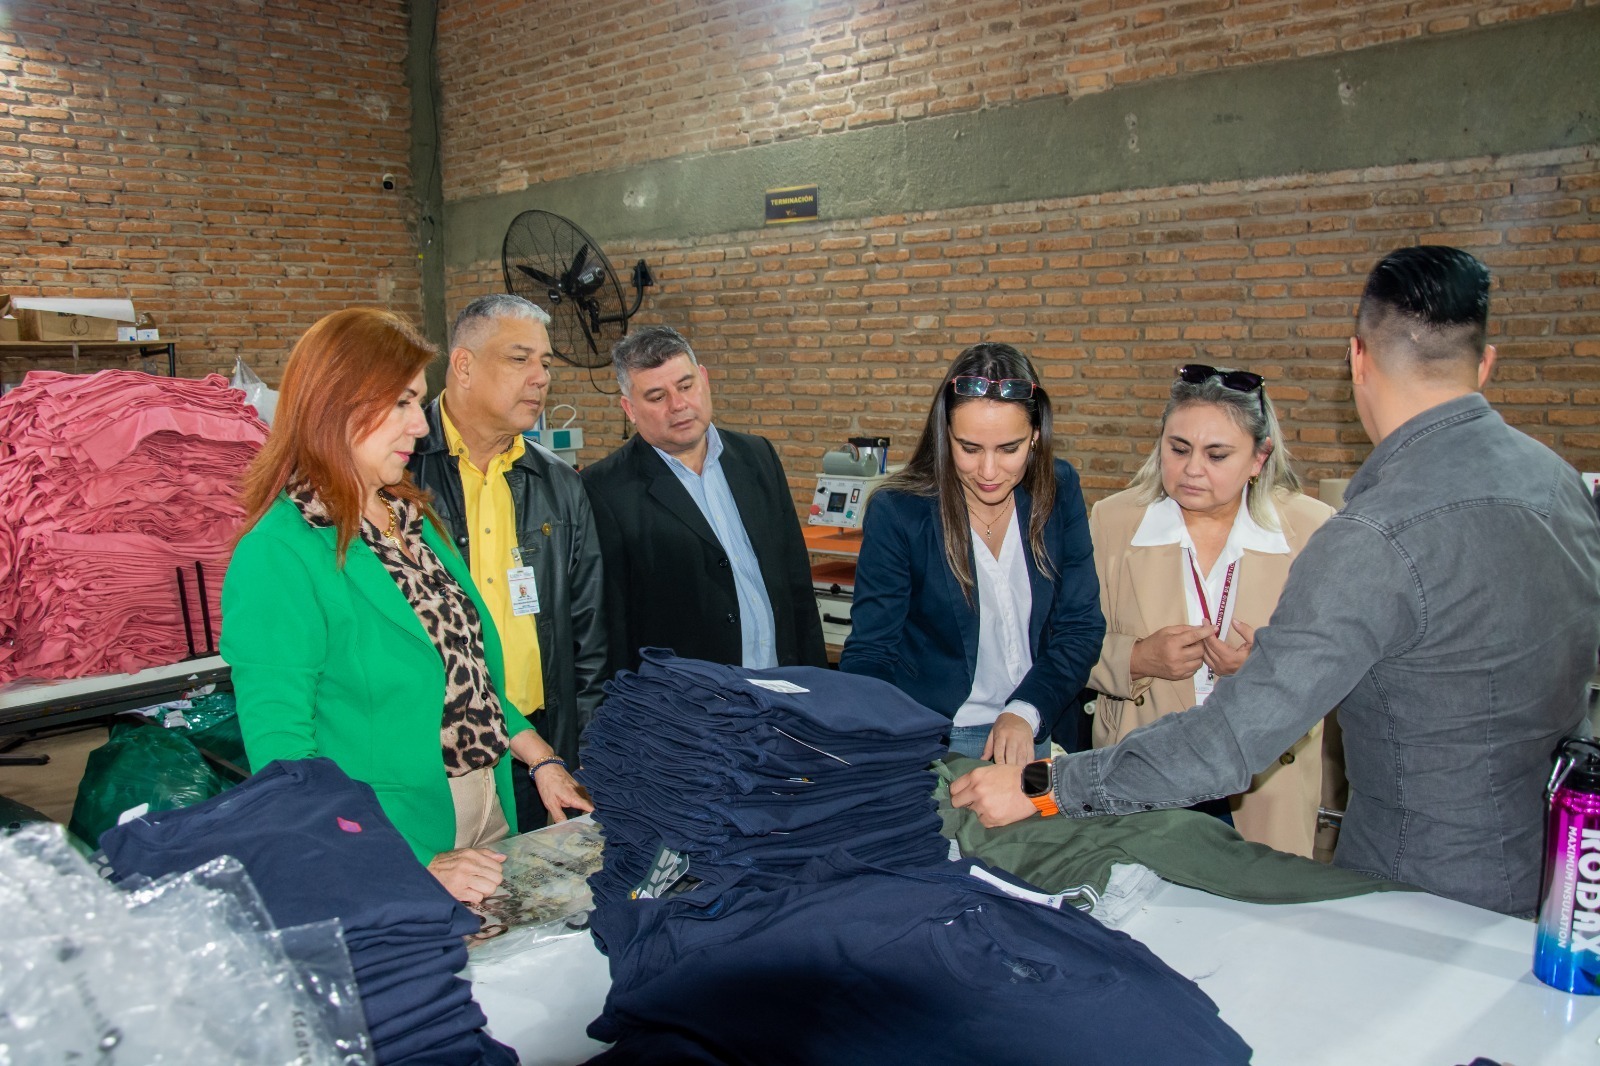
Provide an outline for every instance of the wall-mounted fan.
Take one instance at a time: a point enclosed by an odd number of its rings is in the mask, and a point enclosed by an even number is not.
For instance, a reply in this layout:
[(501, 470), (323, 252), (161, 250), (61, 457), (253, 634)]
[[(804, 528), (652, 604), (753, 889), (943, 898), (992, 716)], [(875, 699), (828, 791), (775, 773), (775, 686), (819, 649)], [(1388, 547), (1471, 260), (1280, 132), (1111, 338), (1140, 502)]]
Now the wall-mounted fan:
[(514, 217), (503, 242), (503, 272), (507, 292), (526, 298), (551, 314), (550, 339), (555, 356), (574, 365), (594, 369), (609, 365), (612, 345), (626, 333), (628, 320), (639, 310), (645, 287), (655, 284), (645, 260), (638, 260), (632, 270), (633, 301), (631, 307), (624, 306), (623, 292), (613, 267), (596, 242), (572, 221), (544, 210), (527, 210)]

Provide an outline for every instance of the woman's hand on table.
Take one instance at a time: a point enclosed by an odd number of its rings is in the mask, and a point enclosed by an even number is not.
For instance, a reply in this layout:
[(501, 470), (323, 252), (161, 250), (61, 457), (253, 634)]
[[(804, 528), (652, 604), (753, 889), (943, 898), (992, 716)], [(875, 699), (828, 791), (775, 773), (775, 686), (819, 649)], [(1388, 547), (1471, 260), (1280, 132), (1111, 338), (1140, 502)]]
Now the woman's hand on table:
[(480, 903), (498, 888), (502, 879), (501, 865), (505, 860), (505, 856), (492, 850), (479, 848), (464, 848), (438, 853), (428, 864), (427, 869), (443, 885), (453, 898), (468, 905)]
[(567, 816), (563, 808), (569, 808), (592, 812), (594, 806), (587, 793), (574, 779), (564, 765), (550, 761), (533, 773), (534, 784), (553, 823), (567, 821)]
[(1026, 720), (1015, 714), (1003, 711), (996, 719), (987, 738), (982, 758), (1003, 765), (1024, 765), (1034, 760), (1034, 739), (1033, 730)]
[(1175, 681), (1190, 677), (1204, 664), (1204, 643), (1207, 636), (1214, 636), (1209, 626), (1177, 625), (1159, 629), (1134, 643), (1130, 657), (1130, 673), (1133, 678), (1152, 677)]
[(1242, 639), (1242, 644), (1236, 647), (1218, 639), (1214, 633), (1208, 632), (1203, 642), (1203, 658), (1206, 665), (1218, 676), (1227, 676), (1235, 673), (1241, 668), (1253, 647), (1254, 628), (1242, 622), (1234, 621), (1232, 627)]

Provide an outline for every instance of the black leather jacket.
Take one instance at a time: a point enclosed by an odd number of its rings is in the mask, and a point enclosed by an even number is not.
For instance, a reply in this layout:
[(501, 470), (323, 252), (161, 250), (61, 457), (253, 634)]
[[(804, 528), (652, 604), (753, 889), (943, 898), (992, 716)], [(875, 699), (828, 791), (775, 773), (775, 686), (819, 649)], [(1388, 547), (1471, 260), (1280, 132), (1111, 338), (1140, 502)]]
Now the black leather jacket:
[[(528, 440), (524, 454), (506, 474), (512, 492), (523, 562), (534, 567), (540, 606), (536, 627), (541, 651), (545, 698), (544, 709), (522, 709), (555, 752), (576, 769), (580, 734), (603, 697), (608, 658), (606, 631), (601, 615), (603, 594), (602, 563), (590, 505), (578, 474), (543, 447)], [(427, 407), (428, 434), (419, 444), (408, 465), (415, 483), (433, 494), (433, 505), (465, 559), (470, 556), (458, 462), (448, 449), (436, 398)]]

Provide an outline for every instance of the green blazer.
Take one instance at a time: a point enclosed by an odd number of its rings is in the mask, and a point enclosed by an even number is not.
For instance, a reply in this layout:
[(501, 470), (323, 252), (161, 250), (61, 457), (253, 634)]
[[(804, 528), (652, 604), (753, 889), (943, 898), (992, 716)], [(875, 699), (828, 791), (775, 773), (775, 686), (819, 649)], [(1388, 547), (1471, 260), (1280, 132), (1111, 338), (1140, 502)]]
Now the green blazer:
[[(223, 583), (220, 652), (231, 668), (240, 724), (251, 765), (259, 769), (272, 760), (326, 756), (349, 776), (372, 786), (383, 809), (423, 863), (455, 846), (455, 810), (442, 758), (441, 731), (445, 681), (442, 659), (412, 608), (374, 552), (358, 537), (349, 545), (343, 569), (336, 566), (335, 529), (311, 527), (287, 496), (280, 497), (237, 545)], [(483, 628), (484, 654), (512, 736), (530, 727), (526, 718), (504, 698), (501, 646), (493, 623), (457, 550), (425, 520), (422, 537), (475, 602)], [(516, 826), (511, 759), (503, 756), (495, 768), (498, 795), (509, 825)]]

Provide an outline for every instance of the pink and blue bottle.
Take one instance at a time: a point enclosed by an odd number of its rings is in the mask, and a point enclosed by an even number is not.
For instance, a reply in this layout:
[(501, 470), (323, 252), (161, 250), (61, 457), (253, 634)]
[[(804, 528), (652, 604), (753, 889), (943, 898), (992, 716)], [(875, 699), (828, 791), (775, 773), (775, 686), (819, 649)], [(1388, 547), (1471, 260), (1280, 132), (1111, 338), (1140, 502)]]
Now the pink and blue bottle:
[(1600, 994), (1600, 743), (1586, 739), (1569, 739), (1561, 745), (1548, 792), (1546, 851), (1533, 969), (1536, 978), (1562, 991), (1588, 995)]

